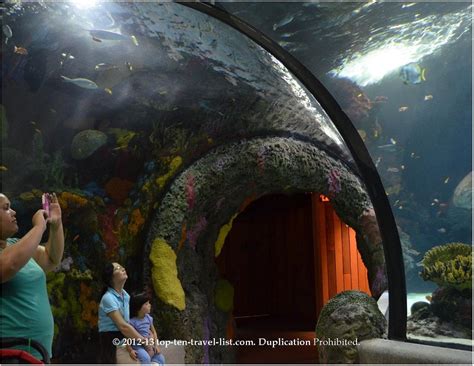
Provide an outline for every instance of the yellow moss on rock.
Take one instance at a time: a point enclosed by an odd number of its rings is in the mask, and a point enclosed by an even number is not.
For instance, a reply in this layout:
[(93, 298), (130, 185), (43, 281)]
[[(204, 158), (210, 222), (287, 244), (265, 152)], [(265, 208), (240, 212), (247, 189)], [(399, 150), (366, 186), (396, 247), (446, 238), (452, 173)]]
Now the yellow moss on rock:
[(219, 232), (218, 238), (217, 239), (215, 243), (215, 257), (219, 256), (224, 245), (225, 240), (232, 227), (233, 220), (238, 216), (238, 212), (237, 214), (233, 215), (228, 223), (222, 226)]
[(217, 308), (224, 312), (228, 312), (233, 309), (234, 289), (230, 282), (226, 280), (220, 279), (217, 283), (215, 288), (215, 292), (214, 299)]
[(156, 183), (159, 187), (161, 189), (165, 186), (166, 182), (172, 177), (181, 165), (182, 163), (182, 159), (180, 156), (176, 156), (170, 163), (169, 165), (169, 169), (167, 173), (161, 176), (156, 179)]
[(152, 270), (152, 274), (153, 284), (155, 292), (160, 299), (167, 304), (173, 306), (179, 310), (185, 310), (185, 295), (180, 281), (178, 278), (178, 273), (176, 263), (176, 255), (172, 248), (167, 243), (163, 238), (156, 238), (153, 243), (150, 255), (150, 259), (153, 265)]

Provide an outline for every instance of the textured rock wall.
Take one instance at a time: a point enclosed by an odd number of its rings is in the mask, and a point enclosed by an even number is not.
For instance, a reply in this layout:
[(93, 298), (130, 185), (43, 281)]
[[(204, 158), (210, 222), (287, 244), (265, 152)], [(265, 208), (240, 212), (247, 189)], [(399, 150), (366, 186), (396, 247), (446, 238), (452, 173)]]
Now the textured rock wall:
[[(166, 336), (171, 338), (200, 339), (225, 337), (226, 327), (230, 314), (219, 309), (215, 304), (216, 286), (219, 280), (214, 258), (219, 252), (234, 218), (252, 201), (266, 194), (279, 193), (318, 192), (331, 197), (332, 205), (342, 220), (355, 229), (361, 237), (359, 248), (367, 267), (375, 295), (383, 289), (385, 269), (380, 237), (375, 234), (373, 211), (361, 181), (342, 164), (311, 144), (289, 138), (274, 137), (261, 139), (245, 140), (216, 148), (183, 171), (170, 186), (151, 224), (148, 236), (146, 252), (150, 254), (150, 266), (145, 266), (145, 277), (152, 281), (157, 295), (161, 303), (156, 315), (159, 323), (165, 325)], [(232, 361), (232, 353), (218, 347), (186, 347), (186, 361), (200, 363), (209, 359), (214, 363)], [(159, 281), (166, 281), (166, 286), (161, 285)], [(172, 250), (176, 255), (176, 261), (171, 254)], [(166, 253), (166, 261), (162, 257), (162, 253)]]

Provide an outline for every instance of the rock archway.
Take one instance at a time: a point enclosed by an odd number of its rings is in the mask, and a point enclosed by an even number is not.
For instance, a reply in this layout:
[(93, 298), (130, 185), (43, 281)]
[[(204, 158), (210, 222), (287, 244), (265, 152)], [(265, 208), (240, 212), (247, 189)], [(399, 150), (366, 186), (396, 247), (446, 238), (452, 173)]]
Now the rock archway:
[[(145, 278), (149, 280), (159, 301), (155, 314), (165, 337), (190, 340), (224, 339), (230, 310), (221, 304), (232, 302), (232, 291), (220, 285), (214, 257), (219, 255), (234, 219), (250, 202), (266, 194), (277, 193), (318, 192), (331, 197), (332, 204), (339, 217), (357, 232), (358, 249), (368, 270), (370, 287), (374, 297), (378, 297), (386, 288), (385, 264), (382, 244), (369, 198), (360, 179), (341, 162), (309, 143), (291, 138), (271, 137), (241, 141), (218, 147), (186, 168), (172, 183), (166, 193), (151, 224), (148, 236), (146, 252), (151, 262), (145, 266)], [(199, 363), (223, 363), (232, 361), (232, 354), (226, 344), (211, 346), (199, 345), (186, 347), (186, 362)], [(331, 186), (331, 180), (337, 179), (337, 189)]]

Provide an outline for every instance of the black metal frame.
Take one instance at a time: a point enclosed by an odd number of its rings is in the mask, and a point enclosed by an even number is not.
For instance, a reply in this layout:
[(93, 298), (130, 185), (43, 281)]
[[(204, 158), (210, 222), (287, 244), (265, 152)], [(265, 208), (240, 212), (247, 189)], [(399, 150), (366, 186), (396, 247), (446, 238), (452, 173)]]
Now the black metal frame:
[(366, 187), (374, 208), (383, 242), (388, 279), (390, 308), (388, 336), (390, 339), (406, 341), (407, 299), (404, 266), (399, 235), (393, 214), (380, 177), (364, 143), (350, 120), (340, 107), (334, 98), (316, 77), (302, 64), (293, 56), (268, 37), (250, 25), (219, 7), (213, 6), (209, 3), (193, 2), (178, 2), (178, 3), (206, 14), (223, 22), (247, 36), (278, 59), (314, 96), (331, 119), (346, 143), (356, 163)]

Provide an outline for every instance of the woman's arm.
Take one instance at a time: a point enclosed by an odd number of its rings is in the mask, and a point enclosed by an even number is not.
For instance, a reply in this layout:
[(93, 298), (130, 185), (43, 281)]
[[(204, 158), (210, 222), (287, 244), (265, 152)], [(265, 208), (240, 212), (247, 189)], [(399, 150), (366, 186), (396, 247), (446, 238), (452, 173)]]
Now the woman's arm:
[(151, 333), (154, 339), (154, 349), (156, 353), (161, 353), (160, 348), (158, 344), (158, 338), (157, 333), (153, 324), (151, 324), (150, 331), (151, 329)]
[(146, 341), (146, 338), (140, 335), (135, 329), (135, 328), (125, 321), (121, 314), (118, 310), (114, 310), (106, 315), (109, 316), (115, 324), (119, 330), (125, 337), (139, 339)]
[(64, 250), (64, 235), (62, 223), (61, 209), (57, 197), (54, 192), (51, 197), (50, 212), (49, 220), (50, 224), (49, 237), (47, 243), (43, 246), (38, 246), (37, 250), (34, 257), (36, 261), (45, 272), (48, 272), (57, 268), (61, 262)]
[(47, 220), (45, 218), (45, 210), (38, 210), (32, 218), (33, 228), (14, 245), (8, 246), (0, 253), (0, 282), (3, 283), (9, 280), (28, 262), (30, 258), (34, 257), (37, 251), (43, 234), (46, 229)]

